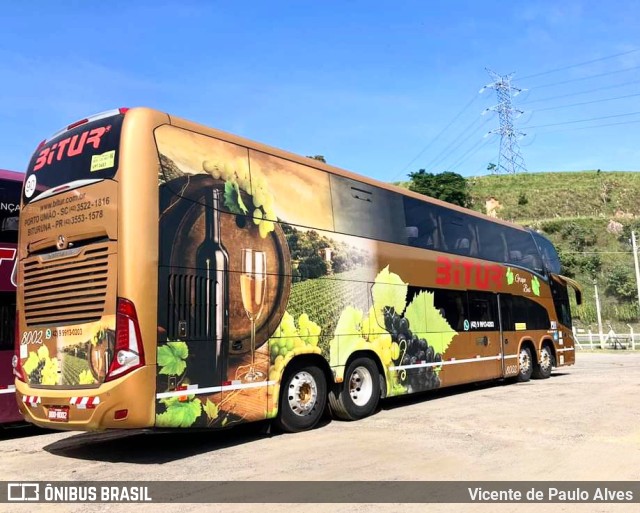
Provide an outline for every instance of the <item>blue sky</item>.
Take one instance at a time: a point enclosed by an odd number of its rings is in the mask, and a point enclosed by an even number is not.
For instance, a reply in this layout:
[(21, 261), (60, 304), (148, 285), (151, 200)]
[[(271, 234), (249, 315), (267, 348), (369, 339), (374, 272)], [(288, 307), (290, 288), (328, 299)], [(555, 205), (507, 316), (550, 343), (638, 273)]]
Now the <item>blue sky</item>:
[(640, 171), (640, 78), (640, 7), (635, 1), (532, 1), (528, 2), (472, 1), (235, 1), (115, 1), (3, 2), (0, 47), (0, 167), (22, 171), (38, 143), (63, 126), (88, 115), (120, 106), (147, 106), (304, 155), (323, 154), (329, 163), (386, 181), (405, 179), (407, 173), (422, 168), (435, 172), (450, 170), (469, 176), (485, 174), (488, 162), (497, 162), (499, 136), (483, 136), (499, 126), (496, 113), (480, 113), (497, 103), (495, 90), (478, 91), (490, 81), (486, 66), (501, 74), (515, 72), (513, 85), (529, 89), (513, 99), (516, 107), (526, 112), (516, 120), (516, 128), (528, 134), (518, 142), (529, 171), (558, 171), (591, 169)]

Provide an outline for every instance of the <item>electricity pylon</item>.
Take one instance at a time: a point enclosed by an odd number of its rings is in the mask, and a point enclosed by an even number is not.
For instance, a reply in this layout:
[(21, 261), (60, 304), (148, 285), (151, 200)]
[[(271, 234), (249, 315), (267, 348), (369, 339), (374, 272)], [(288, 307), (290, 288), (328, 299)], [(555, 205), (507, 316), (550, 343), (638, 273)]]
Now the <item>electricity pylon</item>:
[(489, 134), (500, 134), (500, 149), (497, 166), (492, 169), (494, 173), (507, 173), (526, 172), (526, 167), (519, 148), (518, 139), (526, 134), (518, 131), (514, 128), (513, 120), (521, 115), (523, 111), (513, 108), (512, 98), (518, 95), (522, 90), (511, 85), (511, 79), (514, 73), (502, 76), (486, 68), (494, 82), (486, 85), (480, 91), (481, 94), (487, 88), (496, 89), (498, 104), (485, 110), (498, 112), (499, 118), (499, 128), (489, 132)]

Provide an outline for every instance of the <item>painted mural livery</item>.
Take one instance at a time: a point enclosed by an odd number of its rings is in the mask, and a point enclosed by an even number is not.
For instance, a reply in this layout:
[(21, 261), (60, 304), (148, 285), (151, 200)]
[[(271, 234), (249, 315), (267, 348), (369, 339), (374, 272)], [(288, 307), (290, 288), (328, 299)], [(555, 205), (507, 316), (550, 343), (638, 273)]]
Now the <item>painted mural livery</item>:
[[(437, 388), (447, 380), (447, 370), (442, 361), (460, 333), (449, 324), (442, 309), (434, 305), (434, 289), (413, 286), (378, 252), (376, 241), (348, 236), (331, 230), (341, 214), (325, 204), (330, 194), (327, 176), (317, 173), (315, 187), (295, 187), (309, 180), (309, 168), (275, 161), (269, 156), (168, 125), (155, 130), (161, 168), (159, 175), (160, 213), (160, 263), (157, 425), (162, 427), (223, 426), (236, 422), (274, 417), (277, 413), (282, 373), (291, 359), (302, 354), (322, 354), (339, 378), (349, 357), (358, 350), (374, 351), (382, 364), (388, 396)], [(438, 256), (435, 269), (435, 286), (498, 291), (520, 286), (524, 292), (537, 292), (531, 281), (496, 264), (487, 264), (468, 259)], [(496, 319), (464, 319), (462, 330), (495, 330)], [(196, 327), (195, 313), (200, 302), (210, 309), (204, 316), (221, 326), (205, 330)], [(260, 255), (263, 269), (246, 274), (246, 251)], [(198, 261), (198, 248), (209, 243), (210, 263)], [(224, 265), (229, 283), (223, 284), (214, 266)], [(305, 198), (305, 190), (312, 190), (313, 198)], [(210, 197), (216, 198), (216, 208), (211, 207)], [(224, 286), (227, 296), (215, 291)], [(223, 251), (224, 259), (212, 256)], [(224, 300), (224, 308), (214, 306)]]

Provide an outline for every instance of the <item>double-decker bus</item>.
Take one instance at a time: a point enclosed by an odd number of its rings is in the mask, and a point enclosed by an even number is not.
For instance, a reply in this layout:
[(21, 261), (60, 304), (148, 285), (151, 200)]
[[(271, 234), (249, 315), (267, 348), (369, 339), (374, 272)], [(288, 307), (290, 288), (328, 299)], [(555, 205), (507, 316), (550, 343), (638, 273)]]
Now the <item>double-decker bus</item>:
[(146, 108), (112, 110), (74, 123), (39, 145), (30, 161), (23, 188), (18, 271), (18, 310), (19, 336), (15, 371), (18, 401), (26, 418), (37, 425), (64, 429), (228, 427), (244, 422), (272, 419), (285, 431), (299, 431), (315, 427), (327, 404), (334, 417), (353, 421), (372, 414), (382, 398), (484, 380), (507, 378), (520, 381), (549, 377), (553, 367), (575, 363), (568, 290), (579, 286), (561, 275), (558, 256), (550, 242), (538, 233), (312, 160)]
[(0, 425), (15, 423), (23, 420), (16, 403), (12, 360), (14, 353), (15, 324), (16, 308), (16, 273), (18, 230), (18, 222), (21, 192), (24, 174), (0, 169)]

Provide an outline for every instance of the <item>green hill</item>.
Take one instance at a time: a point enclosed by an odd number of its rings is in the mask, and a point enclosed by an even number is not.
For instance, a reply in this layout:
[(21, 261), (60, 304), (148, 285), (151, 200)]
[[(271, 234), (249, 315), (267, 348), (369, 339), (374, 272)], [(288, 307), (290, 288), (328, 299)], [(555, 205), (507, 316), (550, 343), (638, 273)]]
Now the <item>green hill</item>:
[(467, 179), (472, 201), (472, 209), (533, 228), (550, 238), (559, 250), (565, 274), (578, 280), (583, 287), (584, 304), (572, 310), (578, 326), (596, 328), (596, 312), (594, 294), (594, 283), (598, 286), (605, 332), (609, 321), (615, 329), (628, 330), (625, 324), (639, 324), (638, 306), (632, 250), (629, 242), (631, 230), (635, 230), (640, 244), (640, 172), (603, 172), (602, 171), (527, 173), (515, 175), (491, 175)]
[(497, 214), (502, 218), (524, 222), (546, 218), (587, 217), (621, 217), (640, 214), (640, 173), (628, 172), (610, 172), (585, 171), (581, 172), (531, 173), (512, 175), (492, 175), (468, 179), (475, 209), (483, 211), (488, 200), (494, 198), (501, 204)]

